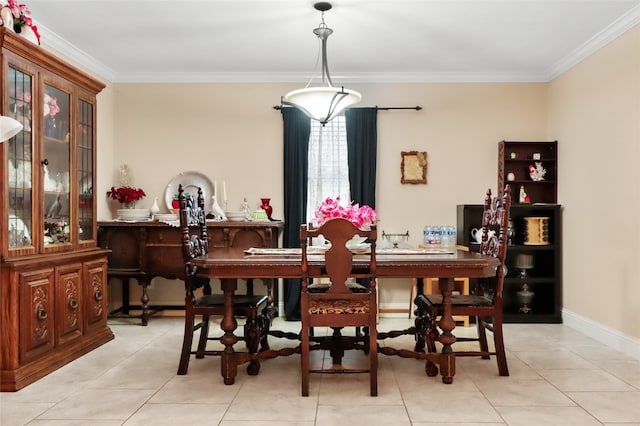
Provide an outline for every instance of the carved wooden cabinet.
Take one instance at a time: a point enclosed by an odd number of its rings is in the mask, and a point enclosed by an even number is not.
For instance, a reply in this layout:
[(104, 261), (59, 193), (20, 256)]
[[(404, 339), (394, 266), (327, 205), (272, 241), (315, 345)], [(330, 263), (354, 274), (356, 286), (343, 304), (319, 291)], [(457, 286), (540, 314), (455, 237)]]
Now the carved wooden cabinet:
[(23, 131), (0, 145), (0, 326), (0, 378), (2, 391), (16, 391), (113, 338), (107, 325), (106, 280), (108, 250), (97, 247), (95, 208), (93, 193), (96, 165), (96, 95), (104, 88), (103, 84), (12, 32), (0, 27), (1, 62), (0, 79), (2, 84), (0, 114), (22, 122)]
[[(122, 306), (111, 310), (112, 315), (122, 314), (128, 317), (138, 317), (142, 319), (142, 324), (146, 325), (150, 316), (159, 310), (170, 308), (183, 309), (185, 306), (159, 306), (150, 304), (147, 289), (153, 277), (163, 277), (169, 279), (184, 279), (184, 268), (181, 241), (182, 235), (179, 227), (173, 227), (161, 222), (144, 222), (102, 221), (98, 224), (98, 241), (100, 246), (111, 250), (108, 260), (108, 277), (121, 279), (123, 284)], [(207, 228), (210, 251), (225, 247), (238, 247), (244, 249), (254, 247), (277, 247), (279, 235), (285, 225), (280, 221), (233, 222), (229, 221), (207, 221)], [(130, 278), (135, 278), (142, 287), (141, 305), (129, 305), (128, 284)], [(141, 310), (141, 315), (131, 315), (130, 310)]]

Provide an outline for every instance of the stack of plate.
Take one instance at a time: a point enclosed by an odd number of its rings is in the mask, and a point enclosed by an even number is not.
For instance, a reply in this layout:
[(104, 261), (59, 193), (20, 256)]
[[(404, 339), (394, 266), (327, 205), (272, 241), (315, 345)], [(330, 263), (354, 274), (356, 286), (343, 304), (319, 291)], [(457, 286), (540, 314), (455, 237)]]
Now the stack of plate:
[(178, 215), (176, 214), (156, 214), (155, 213), (154, 218), (156, 221), (177, 221), (178, 219)]
[(117, 212), (118, 216), (118, 220), (125, 221), (148, 221), (150, 217), (150, 209), (118, 209)]

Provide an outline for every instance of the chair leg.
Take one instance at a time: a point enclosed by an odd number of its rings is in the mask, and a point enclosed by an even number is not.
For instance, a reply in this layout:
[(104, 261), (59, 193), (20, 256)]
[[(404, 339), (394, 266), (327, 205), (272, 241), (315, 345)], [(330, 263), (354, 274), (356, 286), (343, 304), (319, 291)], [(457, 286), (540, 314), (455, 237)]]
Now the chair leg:
[[(250, 354), (257, 354), (260, 341), (260, 333), (258, 325), (258, 318), (257, 308), (251, 308), (247, 317), (244, 329), (245, 338), (245, 342), (247, 349)], [(254, 359), (249, 362), (247, 369), (249, 375), (258, 375), (260, 368), (260, 363), (258, 359)]]
[(377, 331), (374, 326), (369, 332), (369, 343), (370, 381), (370, 392), (371, 396), (377, 396), (378, 394), (377, 374), (378, 364)]
[(437, 319), (437, 309), (431, 308), (429, 314), (425, 320), (427, 324), (426, 339), (426, 344), (428, 352), (433, 353), (437, 352), (436, 345), (436, 341), (438, 341), (439, 332), (436, 317)]
[(309, 332), (310, 334), (309, 327), (303, 323), (301, 331), (301, 390), (302, 396), (309, 396), (310, 362)]
[(494, 318), (493, 330), (494, 338), (494, 342), (496, 353), (496, 357), (500, 376), (509, 376), (507, 361), (506, 356), (504, 343), (502, 322), (502, 318)]
[(262, 313), (258, 319), (258, 327), (260, 339), (260, 352), (266, 351), (270, 349), (268, 338), (271, 322), (271, 314), (268, 307), (262, 311)]
[[(476, 318), (478, 338), (480, 349), (480, 351), (485, 353), (489, 351), (486, 333), (486, 329), (483, 318), (478, 315)], [(488, 359), (491, 357), (488, 355), (483, 355), (481, 359)]]
[(192, 313), (187, 310), (185, 314), (185, 326), (180, 360), (177, 375), (185, 375), (188, 370), (189, 361), (191, 353), (191, 349), (193, 336), (194, 321), (194, 317)]
[(201, 326), (199, 341), (196, 353), (196, 358), (199, 359), (204, 358), (204, 353), (206, 349), (207, 342), (209, 333), (209, 315), (203, 315)]

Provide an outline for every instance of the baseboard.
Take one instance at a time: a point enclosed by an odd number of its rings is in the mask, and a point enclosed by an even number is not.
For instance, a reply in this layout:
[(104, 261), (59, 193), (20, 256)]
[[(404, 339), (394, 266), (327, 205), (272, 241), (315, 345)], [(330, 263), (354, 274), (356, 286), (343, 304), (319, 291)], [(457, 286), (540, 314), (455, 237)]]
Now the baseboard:
[(589, 336), (598, 341), (624, 353), (636, 359), (640, 360), (640, 339), (628, 335), (602, 324), (577, 314), (564, 308), (562, 312), (563, 319), (563, 323), (568, 326)]

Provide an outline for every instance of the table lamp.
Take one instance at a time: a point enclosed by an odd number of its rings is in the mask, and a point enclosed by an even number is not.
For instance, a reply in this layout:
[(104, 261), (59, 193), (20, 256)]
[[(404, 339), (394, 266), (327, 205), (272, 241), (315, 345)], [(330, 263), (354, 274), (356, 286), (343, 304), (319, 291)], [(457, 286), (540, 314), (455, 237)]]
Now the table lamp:
[(0, 143), (4, 142), (4, 141), (9, 139), (17, 134), (21, 131), (23, 127), (21, 123), (14, 119), (9, 117), (4, 116), (0, 116)]

